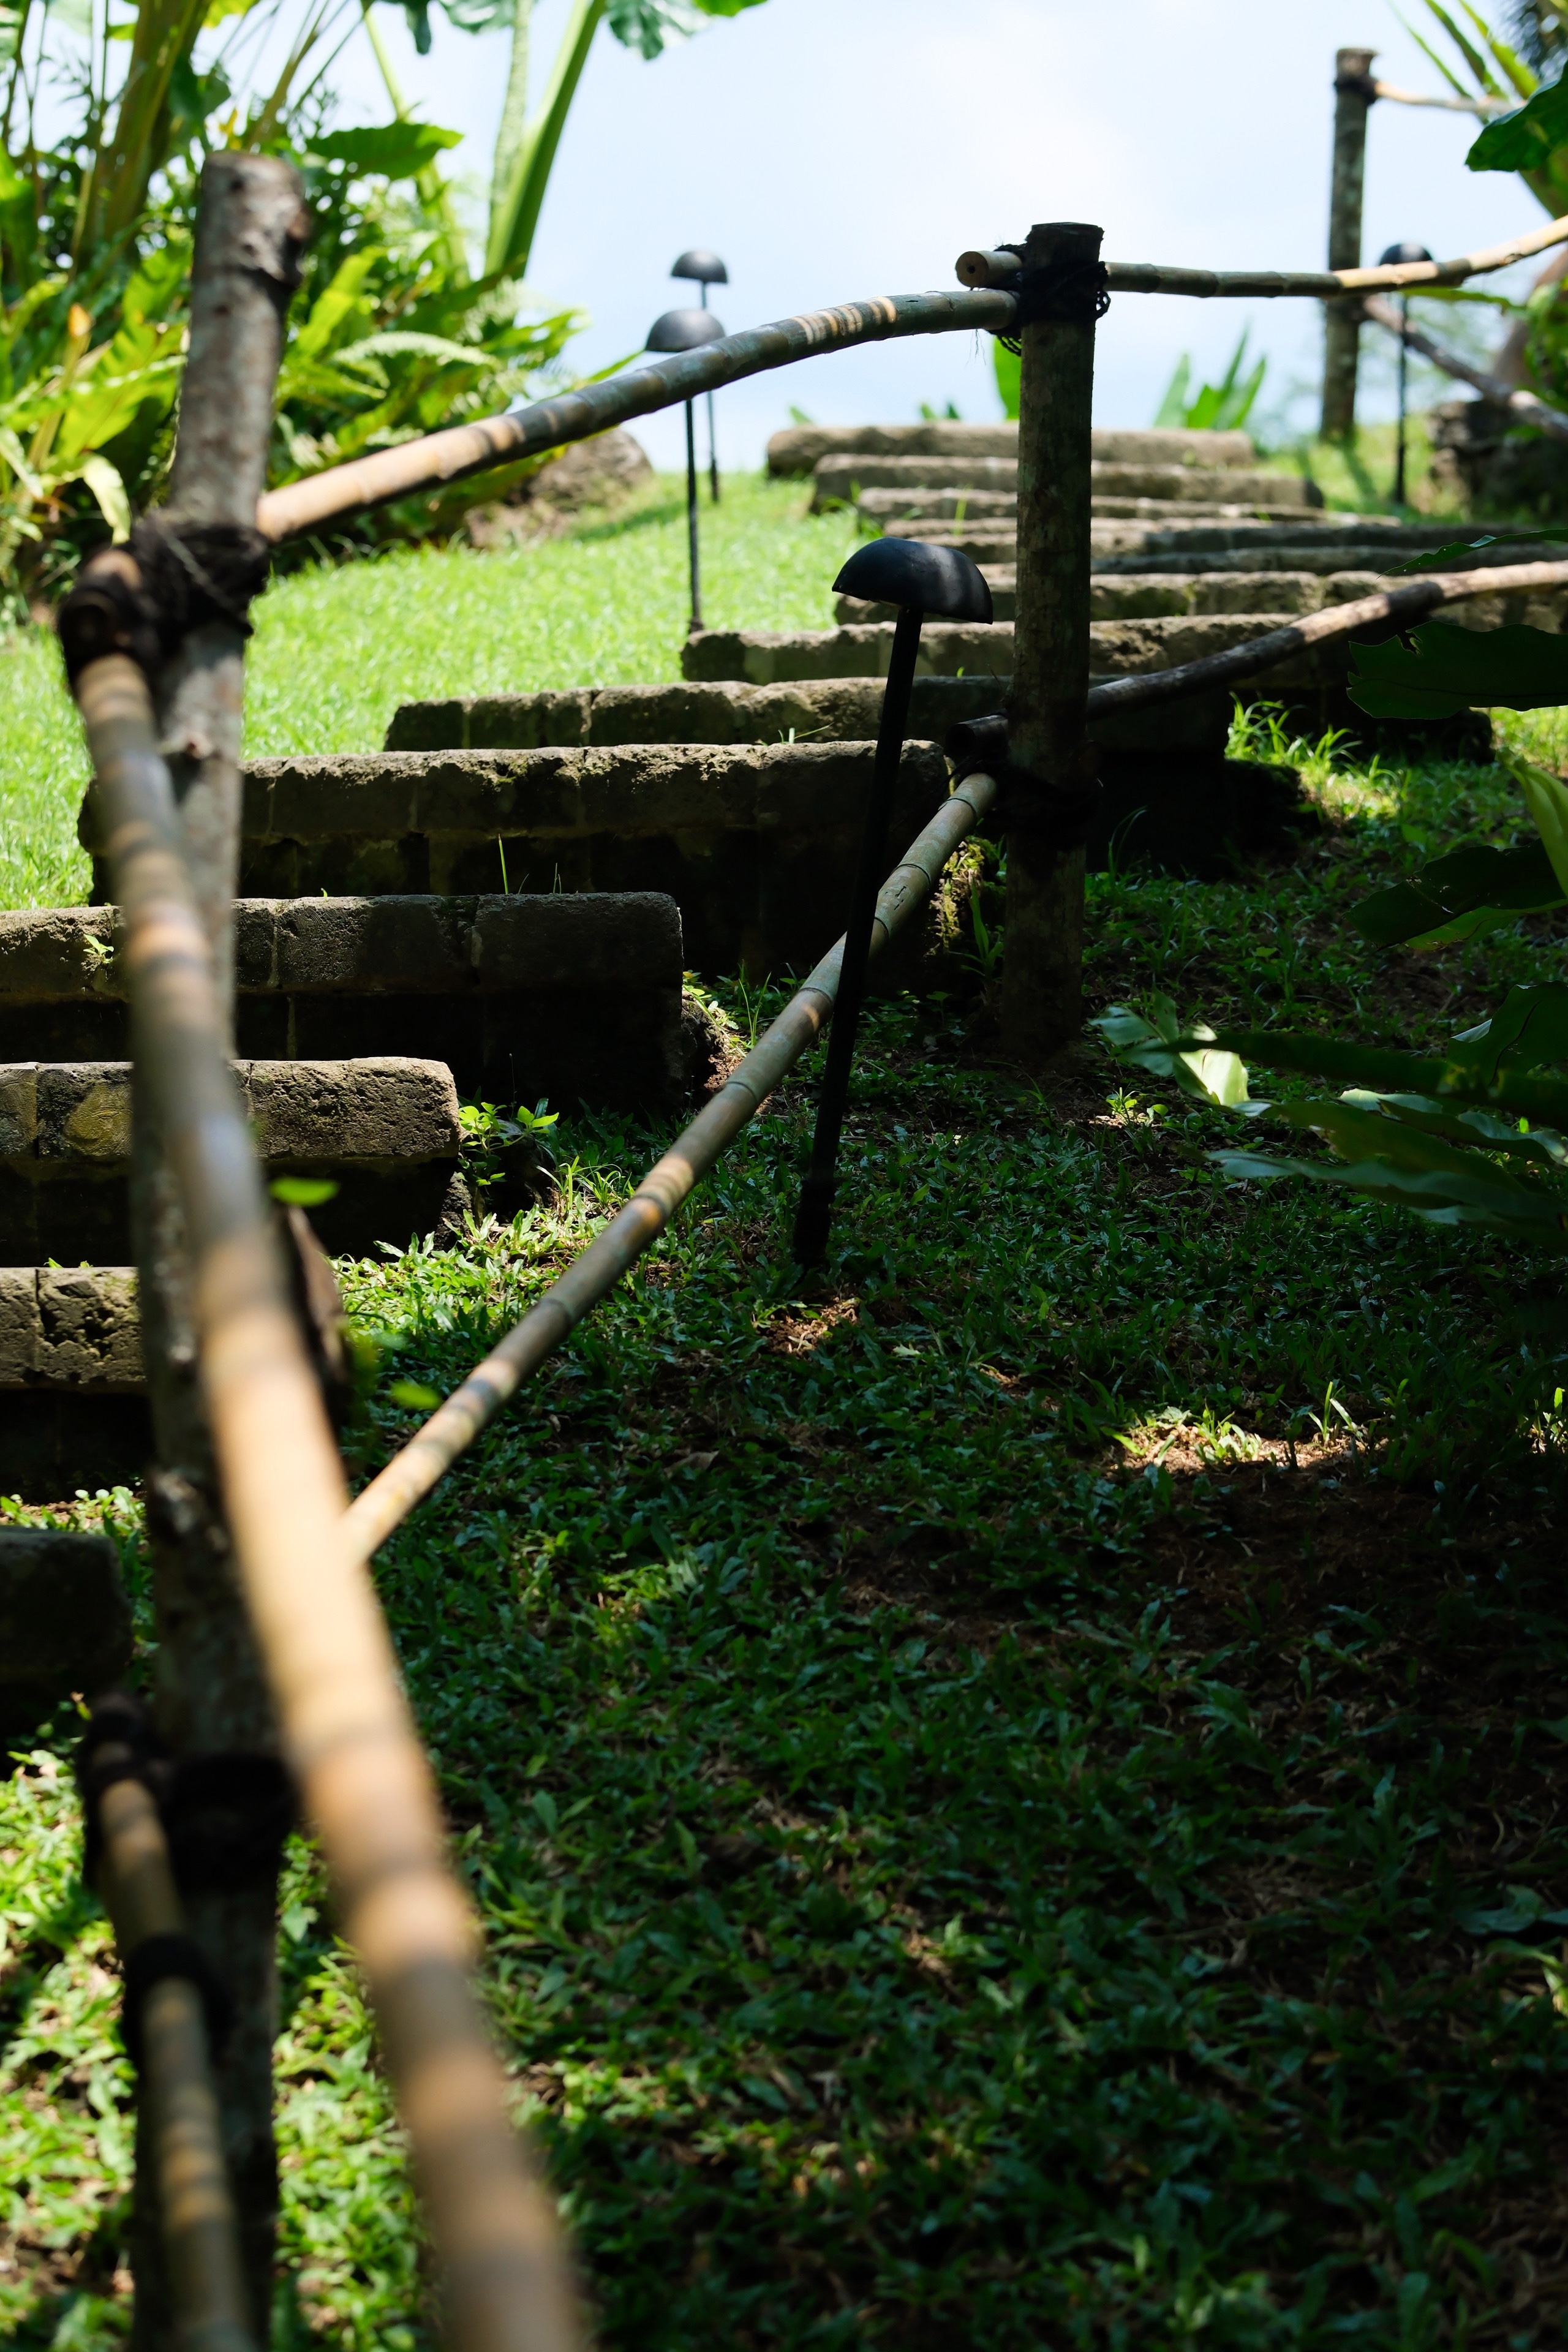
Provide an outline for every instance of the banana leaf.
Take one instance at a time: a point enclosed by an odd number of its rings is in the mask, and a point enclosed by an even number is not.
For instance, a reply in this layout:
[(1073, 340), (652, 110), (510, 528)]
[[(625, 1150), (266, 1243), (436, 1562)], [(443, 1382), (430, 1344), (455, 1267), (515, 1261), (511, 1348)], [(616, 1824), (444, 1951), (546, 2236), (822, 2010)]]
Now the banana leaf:
[(1505, 532), (1492, 531), (1467, 540), (1450, 541), (1436, 549), (1423, 551), (1389, 569), (1391, 575), (1457, 569), (1474, 569), (1473, 555), (1483, 549), (1505, 543), (1511, 547), (1531, 542), (1560, 543), (1568, 539), (1568, 524), (1510, 529)]
[(1561, 79), (1541, 86), (1521, 108), (1495, 119), (1483, 129), (1467, 153), (1467, 168), (1478, 172), (1529, 172), (1548, 165), (1553, 152), (1568, 143), (1568, 87)]
[(1556, 706), (1568, 701), (1568, 638), (1519, 625), (1484, 632), (1434, 622), (1416, 628), (1409, 637), (1374, 645), (1352, 642), (1356, 672), (1347, 687), (1352, 699), (1371, 715), (1386, 718), (1440, 719), (1474, 706), (1499, 706), (1521, 709)]
[(1407, 941), (1427, 947), (1465, 941), (1521, 913), (1542, 910), (1568, 902), (1542, 841), (1535, 840), (1506, 851), (1482, 846), (1465, 847), (1426, 864), (1415, 877), (1372, 895), (1351, 912), (1351, 923), (1373, 945), (1384, 948)]

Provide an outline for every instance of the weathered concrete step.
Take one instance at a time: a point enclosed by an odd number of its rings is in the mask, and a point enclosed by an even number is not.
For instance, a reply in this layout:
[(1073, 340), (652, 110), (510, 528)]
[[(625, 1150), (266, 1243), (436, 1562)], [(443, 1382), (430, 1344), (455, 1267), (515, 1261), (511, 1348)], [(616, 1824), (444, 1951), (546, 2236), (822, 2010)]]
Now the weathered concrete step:
[[(134, 1654), (132, 1610), (121, 1581), (117, 1548), (107, 1537), (58, 1528), (9, 1527), (0, 1531), (0, 1742), (7, 1748), (22, 1746), (26, 1736), (75, 1692), (94, 1698), (122, 1679)], [(0, 1487), (15, 1492), (5, 1481), (5, 1440), (0, 1437)]]
[(0, 1268), (0, 1490), (33, 1502), (66, 1499), (77, 1492), (138, 1483), (151, 1453), (151, 1431), (144, 1390), (134, 1270), (127, 1266)]
[[(689, 638), (683, 658), (691, 675), (769, 678), (887, 675), (894, 631), (889, 622), (817, 632), (705, 632)], [(1187, 614), (1091, 624), (1090, 671), (1097, 677), (1115, 677), (1183, 664), (1231, 647), (1288, 623), (1293, 614)], [(952, 674), (984, 667), (994, 676), (1011, 676), (1013, 624), (929, 625), (921, 640), (928, 657)], [(1343, 668), (1344, 651), (1332, 646), (1312, 649), (1269, 675), (1284, 682), (1307, 682)]]
[[(824, 458), (840, 457), (1016, 457), (1017, 423), (975, 424), (954, 420), (932, 420), (917, 424), (885, 425), (808, 425), (788, 428), (773, 436), (768, 444), (768, 469), (774, 476), (809, 475)], [(1246, 467), (1254, 461), (1254, 446), (1246, 433), (1162, 428), (1143, 430), (1096, 427), (1092, 438), (1092, 457), (1104, 461), (1139, 464)]]
[[(842, 928), (874, 757), (870, 741), (613, 745), (603, 748), (479, 749), (259, 761), (246, 772), (241, 876), (246, 887), (297, 892), (301, 922), (310, 892), (494, 891), (499, 884), (530, 896), (485, 899), (469, 980), (486, 971), (495, 924), (522, 922), (518, 908), (559, 908), (585, 902), (574, 894), (669, 893), (671, 977), (679, 986), (680, 938), (690, 967), (712, 974), (808, 970)], [(927, 821), (946, 788), (946, 766), (934, 745), (911, 743), (905, 751), (895, 826), (906, 841)], [(541, 710), (568, 731), (589, 698), (542, 698)], [(562, 990), (572, 987), (565, 935)], [(595, 902), (606, 911), (619, 902), (606, 894)]]
[[(237, 1046), (246, 1058), (335, 1061), (392, 1055), (447, 1064), (460, 1091), (506, 1100), (658, 1110), (669, 1108), (684, 1092), (680, 1010), (682, 952), (679, 910), (667, 895), (644, 893), (448, 898), (426, 895), (237, 901)], [(119, 910), (100, 906), (0, 913), (0, 1060), (112, 1061), (127, 1055), (127, 1010), (118, 955)]]
[[(423, 877), (447, 890), (507, 882), (560, 907), (579, 893), (666, 893), (679, 909), (684, 962), (702, 973), (762, 975), (809, 969), (844, 926), (875, 755), (863, 727), (852, 741), (690, 743), (385, 753), (361, 760), (268, 761), (247, 772), (244, 870), (304, 891), (355, 877), (362, 890), (410, 887)], [(897, 839), (907, 842), (928, 822), (947, 789), (946, 764), (934, 743), (911, 741), (904, 751), (893, 823)], [(778, 733), (813, 723), (804, 704), (784, 721), (788, 695), (774, 698)], [(709, 704), (715, 723), (729, 723), (731, 696)], [(994, 688), (963, 699), (994, 707)], [(643, 723), (660, 723), (646, 705)]]
[[(1384, 576), (1373, 571), (1347, 570), (1321, 573), (1306, 570), (1091, 574), (1090, 613), (1092, 621), (1205, 614), (1306, 614), (1381, 591), (1388, 583)], [(836, 616), (843, 624), (896, 619), (893, 609), (843, 596), (837, 599)], [(1016, 593), (1016, 570), (999, 567), (989, 576), (997, 619), (1012, 619)]]
[[(331, 1255), (366, 1255), (383, 1240), (400, 1245), (456, 1221), (469, 1202), (460, 1164), (462, 1132), (452, 1074), (441, 1064), (385, 1056), (354, 1061), (241, 1061), (234, 1065), (258, 1149), (269, 1178), (301, 1176), (333, 1181), (337, 1192), (310, 1211), (312, 1226)], [(127, 1174), (131, 1145), (131, 1072), (124, 1062), (0, 1064), (0, 1266), (123, 1262), (130, 1255)]]
[[(1355, 549), (1353, 566), (1343, 553), (1335, 555), (1335, 568), (1376, 568), (1367, 561), (1367, 551), (1384, 551), (1383, 560), (1390, 562), (1441, 546), (1464, 534), (1464, 527), (1454, 522), (1414, 525), (1378, 516), (1306, 511), (1287, 516), (1184, 517), (1144, 523), (1096, 520), (1090, 530), (1094, 569), (1148, 570), (1166, 567), (1164, 559), (1203, 555), (1261, 555), (1268, 568), (1295, 568), (1298, 549), (1303, 551), (1301, 568), (1310, 568), (1323, 551)], [(1281, 558), (1289, 550), (1288, 567)]]
[(957, 520), (1016, 523), (1017, 500), (1014, 490), (952, 488), (942, 489), (865, 489), (856, 502), (856, 516), (879, 530), (898, 533), (906, 522), (947, 524)]
[[(773, 746), (856, 743), (875, 740), (879, 721), (881, 693), (872, 680), (855, 678), (819, 684), (792, 682), (760, 687), (731, 680), (480, 696), (405, 704), (394, 714), (384, 741), (387, 751), (576, 747), (756, 744)], [(994, 688), (984, 677), (922, 675), (914, 681), (908, 737), (941, 743), (950, 724), (994, 707)], [(773, 761), (758, 782), (766, 791), (765, 780), (801, 763)], [(630, 821), (646, 824), (646, 812), (634, 808)]]
[[(1091, 463), (1091, 493), (1096, 501), (1105, 499), (1209, 505), (1266, 506), (1282, 510), (1318, 509), (1323, 504), (1320, 489), (1305, 478), (1256, 469), (1120, 464), (1097, 459)], [(950, 490), (1016, 494), (1016, 457), (950, 458), (936, 457), (834, 457), (822, 459), (814, 472), (813, 510), (833, 504), (850, 504), (868, 491)]]

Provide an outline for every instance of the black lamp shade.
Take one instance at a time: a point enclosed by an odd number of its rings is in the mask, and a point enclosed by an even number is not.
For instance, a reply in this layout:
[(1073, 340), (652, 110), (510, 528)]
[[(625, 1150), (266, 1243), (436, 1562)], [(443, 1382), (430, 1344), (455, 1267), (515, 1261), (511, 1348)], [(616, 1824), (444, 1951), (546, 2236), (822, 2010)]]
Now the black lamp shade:
[(677, 352), (696, 349), (722, 338), (725, 331), (714, 314), (703, 310), (691, 308), (672, 310), (661, 315), (649, 331), (645, 349), (656, 352)]
[(843, 568), (834, 584), (835, 592), (863, 600), (920, 610), (933, 617), (987, 624), (993, 619), (992, 592), (976, 564), (958, 549), (884, 536), (860, 547)]
[(673, 278), (695, 281), (706, 285), (729, 283), (725, 264), (716, 254), (702, 248), (692, 248), (682, 254), (672, 268), (670, 275)]
[(1379, 267), (1391, 267), (1433, 261), (1434, 256), (1422, 245), (1409, 240), (1388, 246), (1379, 258)]

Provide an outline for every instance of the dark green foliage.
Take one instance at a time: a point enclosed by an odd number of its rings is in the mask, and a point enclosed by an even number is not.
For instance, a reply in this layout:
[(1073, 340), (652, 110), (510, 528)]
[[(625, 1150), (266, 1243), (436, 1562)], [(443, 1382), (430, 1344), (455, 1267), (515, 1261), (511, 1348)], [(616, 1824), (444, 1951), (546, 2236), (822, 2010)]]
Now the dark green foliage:
[(1560, 705), (1568, 700), (1568, 638), (1522, 625), (1478, 632), (1435, 621), (1382, 644), (1352, 643), (1355, 671), (1348, 688), (1352, 700), (1372, 716), (1398, 719), (1439, 719), (1478, 705), (1526, 709)]
[(1409, 879), (1373, 894), (1352, 909), (1350, 920), (1372, 944), (1384, 948), (1415, 940), (1426, 944), (1467, 940), (1521, 912), (1542, 910), (1564, 903), (1564, 894), (1542, 844), (1537, 839), (1503, 851), (1475, 844), (1428, 863)]
[(1467, 166), (1473, 171), (1531, 172), (1547, 169), (1555, 152), (1568, 145), (1568, 83), (1556, 79), (1538, 89), (1525, 105), (1488, 123), (1467, 153)]

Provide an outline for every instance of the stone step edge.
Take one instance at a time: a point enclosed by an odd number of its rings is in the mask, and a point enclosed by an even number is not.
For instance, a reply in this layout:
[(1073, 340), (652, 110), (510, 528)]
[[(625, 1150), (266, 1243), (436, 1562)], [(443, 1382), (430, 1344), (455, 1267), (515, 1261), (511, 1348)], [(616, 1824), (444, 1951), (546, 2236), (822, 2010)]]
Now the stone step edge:
[[(378, 1171), (458, 1160), (464, 1134), (455, 1083), (446, 1064), (410, 1057), (376, 1056), (338, 1061), (235, 1059), (232, 1063), (260, 1160), (270, 1168), (290, 1165), (323, 1174), (334, 1168)], [(125, 1061), (0, 1063), (0, 1166), (48, 1181), (65, 1171), (89, 1168), (104, 1177), (125, 1169), (131, 1153), (131, 1065)]]
[[(680, 992), (682, 970), (680, 911), (667, 893), (645, 891), (447, 898), (416, 893), (382, 898), (244, 899), (236, 901), (236, 983), (240, 995), (522, 996), (548, 1002), (594, 990)], [(100, 904), (89, 907), (0, 911), (0, 1000), (9, 1003), (124, 1000), (118, 968), (119, 909)]]

